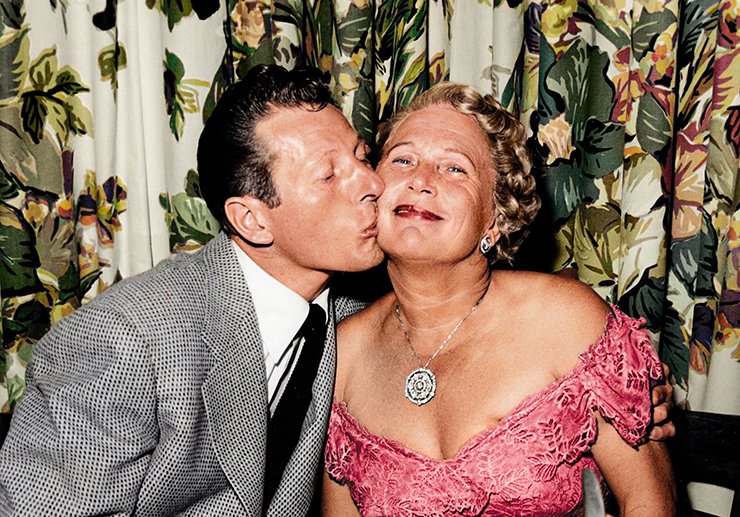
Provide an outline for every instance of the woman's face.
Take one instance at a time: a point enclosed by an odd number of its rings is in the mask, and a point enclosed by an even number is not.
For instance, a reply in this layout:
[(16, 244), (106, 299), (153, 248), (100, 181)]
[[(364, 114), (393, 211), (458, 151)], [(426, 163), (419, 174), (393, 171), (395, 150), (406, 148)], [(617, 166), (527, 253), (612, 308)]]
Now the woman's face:
[(445, 106), (433, 106), (413, 113), (399, 126), (384, 147), (383, 157), (376, 171), (387, 187), (379, 200), (378, 242), (389, 257), (423, 260), (458, 261), (475, 254), (482, 236), (489, 235), (494, 243), (499, 235), (496, 227), (493, 194), (495, 178), (488, 140), (474, 119)]

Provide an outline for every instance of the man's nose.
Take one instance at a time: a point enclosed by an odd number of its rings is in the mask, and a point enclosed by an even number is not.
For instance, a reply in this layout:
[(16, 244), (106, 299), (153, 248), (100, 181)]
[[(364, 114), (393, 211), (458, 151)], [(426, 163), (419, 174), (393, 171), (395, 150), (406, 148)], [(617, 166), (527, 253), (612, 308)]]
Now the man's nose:
[(383, 193), (385, 186), (384, 182), (370, 166), (367, 166), (361, 174), (362, 182), (362, 188), (361, 201), (375, 201)]

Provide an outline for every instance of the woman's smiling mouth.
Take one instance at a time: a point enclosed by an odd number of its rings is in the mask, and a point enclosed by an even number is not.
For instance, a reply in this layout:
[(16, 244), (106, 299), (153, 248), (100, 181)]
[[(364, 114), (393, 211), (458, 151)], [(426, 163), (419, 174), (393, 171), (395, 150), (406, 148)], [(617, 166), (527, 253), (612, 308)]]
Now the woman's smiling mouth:
[(441, 220), (442, 218), (434, 213), (424, 209), (419, 208), (413, 205), (399, 205), (394, 209), (394, 213), (399, 216), (404, 217), (408, 217), (434, 221)]

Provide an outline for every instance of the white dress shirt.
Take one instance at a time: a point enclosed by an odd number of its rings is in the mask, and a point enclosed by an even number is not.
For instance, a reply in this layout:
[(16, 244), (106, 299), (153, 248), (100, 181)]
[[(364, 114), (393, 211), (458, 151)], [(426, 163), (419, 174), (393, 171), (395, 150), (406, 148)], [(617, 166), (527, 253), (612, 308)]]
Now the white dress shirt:
[[(288, 378), (296, 361), (291, 358), (299, 354), (304, 340), (294, 340), (309, 312), (309, 303), (301, 296), (272, 277), (262, 269), (232, 240), (241, 268), (244, 273), (254, 304), (263, 345), (267, 380), (268, 397), (271, 415), (287, 383)], [(328, 315), (328, 300), (329, 290), (325, 289), (313, 302), (320, 306)], [(279, 382), (285, 375), (285, 381)], [(286, 370), (290, 364), (290, 372)]]

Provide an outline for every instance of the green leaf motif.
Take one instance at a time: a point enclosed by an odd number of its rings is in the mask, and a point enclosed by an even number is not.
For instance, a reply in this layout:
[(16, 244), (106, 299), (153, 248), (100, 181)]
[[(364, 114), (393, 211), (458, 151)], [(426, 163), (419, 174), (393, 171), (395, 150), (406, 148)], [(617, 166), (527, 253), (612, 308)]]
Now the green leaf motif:
[(68, 125), (71, 132), (77, 135), (84, 135), (92, 132), (92, 119), (91, 114), (77, 97), (68, 97), (64, 105), (67, 117)]
[(427, 85), (427, 77), (425, 73), (426, 55), (421, 53), (410, 66), (397, 86), (399, 99), (398, 106), (406, 106), (419, 94), (424, 91)]
[(673, 241), (671, 246), (672, 268), (677, 276), (686, 287), (690, 295), (694, 298), (699, 297), (716, 298), (717, 294), (714, 283), (714, 277), (718, 272), (718, 265), (717, 256), (719, 239), (712, 224), (711, 215), (702, 209), (702, 229), (695, 235), (687, 239)]
[(228, 57), (225, 56), (212, 82), (206, 98), (203, 105), (202, 119), (204, 124), (207, 121), (214, 109), (218, 100), (221, 96), (223, 92), (229, 85), (229, 70)]
[(179, 91), (180, 86), (180, 82), (184, 76), (185, 71), (183, 63), (177, 55), (165, 49), (166, 57), (164, 63), (164, 79), (165, 97), (167, 104), (167, 114), (170, 115), (169, 125), (172, 132), (178, 141), (183, 134), (185, 121), (182, 103), (182, 98)]
[(58, 67), (56, 53), (56, 47), (52, 47), (43, 51), (32, 63), (29, 69), (29, 77), (33, 89), (45, 91), (53, 79)]
[(165, 209), (169, 208), (166, 218), (170, 231), (170, 248), (173, 252), (196, 245), (203, 245), (215, 237), (218, 233), (220, 226), (208, 209), (203, 199), (189, 196), (185, 193), (181, 192), (166, 200), (166, 196), (160, 196), (160, 203)]
[(69, 66), (57, 69), (56, 49), (53, 47), (42, 52), (33, 63), (29, 72), (33, 88), (25, 90), (21, 95), (22, 100), (21, 115), (23, 128), (37, 145), (44, 136), (44, 127), (48, 121), (55, 132), (60, 148), (67, 144), (70, 132), (77, 134), (85, 134), (92, 133), (92, 115), (77, 97), (78, 94), (89, 91), (77, 72)]
[(575, 17), (586, 20), (595, 25), (596, 32), (600, 37), (605, 38), (612, 43), (614, 47), (618, 49), (630, 45), (631, 35), (625, 32), (623, 28), (616, 26), (609, 20), (605, 21), (602, 16), (598, 16), (593, 9), (594, 4), (583, 2), (579, 2)]
[(333, 49), (335, 25), (333, 5), (334, 2), (323, 0), (312, 2), (303, 2), (307, 7), (303, 10), (307, 15), (305, 24), (306, 36), (310, 39), (312, 44), (307, 46), (309, 50), (314, 49), (309, 53), (308, 62), (314, 66), (319, 66), (322, 56), (326, 55), (331, 57)]
[(658, 156), (661, 152), (672, 140), (672, 129), (669, 116), (665, 112), (661, 106), (651, 93), (647, 93), (640, 98), (637, 119), (637, 133), (640, 145), (647, 153)]
[(67, 95), (75, 95), (79, 93), (90, 91), (88, 87), (83, 84), (76, 71), (74, 71), (70, 66), (65, 66), (56, 74), (56, 85), (47, 92), (53, 94), (61, 92)]
[(576, 142), (576, 146), (581, 152), (580, 166), (585, 174), (594, 178), (602, 178), (612, 172), (624, 163), (623, 153), (625, 138), (625, 130), (623, 125), (611, 122), (605, 123), (592, 118), (586, 121), (583, 141)]
[[(545, 125), (551, 120), (557, 117), (565, 111), (565, 104), (562, 96), (550, 90), (546, 81), (544, 81), (539, 89), (538, 110), (540, 125)], [(544, 37), (540, 43), (540, 60), (539, 67), (541, 78), (550, 76), (551, 71), (556, 62), (556, 56), (554, 50)]]
[(19, 30), (25, 21), (25, 15), (24, 0), (0, 0), (0, 33), (4, 33), (3, 28), (7, 28), (13, 30)]
[(605, 123), (609, 121), (614, 103), (614, 89), (606, 74), (609, 66), (609, 55), (579, 38), (561, 58), (557, 60), (547, 74), (545, 84), (549, 91), (560, 97), (556, 104), (564, 106), (565, 119), (573, 126), (573, 137), (575, 141), (584, 140), (587, 121), (592, 118)]
[(22, 377), (18, 375), (10, 378), (6, 378), (6, 384), (8, 395), (9, 404), (6, 408), (12, 412), (16, 405), (23, 397), (26, 391), (25, 382)]
[[(241, 59), (237, 68), (237, 77), (241, 78), (246, 76), (249, 71), (256, 66), (261, 65), (269, 65), (275, 63), (272, 42), (266, 39), (262, 41), (256, 49), (249, 48), (247, 51), (247, 56), (243, 59)], [(316, 63), (311, 62), (311, 66), (316, 66)]]
[(155, 9), (160, 11), (167, 17), (168, 27), (171, 33), (176, 24), (180, 22), (184, 18), (190, 15), (193, 11), (191, 3), (191, 0), (146, 0), (146, 6), (150, 9)]
[(22, 191), (23, 185), (12, 173), (8, 172), (4, 165), (0, 161), (0, 200), (5, 201), (14, 198)]
[(372, 142), (375, 136), (374, 103), (374, 91), (372, 81), (362, 78), (355, 94), (351, 115), (353, 128), (368, 142)]
[(371, 28), (373, 20), (370, 4), (364, 8), (358, 8), (355, 4), (351, 4), (346, 15), (337, 26), (337, 40), (341, 50), (344, 55), (351, 55), (356, 53), (364, 46), (368, 33)]
[(164, 64), (164, 83), (165, 97), (167, 104), (167, 112), (170, 117), (169, 124), (172, 132), (177, 140), (181, 138), (184, 131), (185, 121), (185, 112), (194, 113), (200, 110), (197, 87), (203, 87), (207, 88), (210, 86), (207, 82), (194, 79), (183, 79), (185, 72), (184, 65), (178, 56), (165, 49), (166, 57)]
[(660, 346), (659, 354), (662, 361), (667, 363), (678, 385), (686, 387), (688, 376), (690, 356), (690, 350), (686, 343), (686, 337), (682, 329), (682, 324), (681, 315), (672, 305), (668, 305), (665, 310), (661, 320), (662, 324)]
[[(92, 286), (98, 279), (102, 274), (102, 269), (96, 269), (85, 275), (80, 278), (79, 285), (79, 299), (81, 300), (84, 295), (89, 291)], [(120, 280), (116, 277), (116, 281)]]
[(169, 196), (165, 193), (161, 193), (159, 196), (159, 202), (161, 207), (167, 212), (171, 212), (171, 205), (169, 200)]
[[(671, 24), (676, 21), (675, 15), (668, 9), (663, 9), (656, 12), (650, 12), (644, 9), (640, 17), (636, 22), (633, 30), (631, 43), (634, 54), (634, 58), (638, 61), (642, 59), (648, 51), (653, 50), (653, 46), (659, 35), (669, 28)], [(686, 6), (690, 5), (695, 2), (687, 2)]]
[(185, 71), (184, 65), (182, 61), (176, 54), (171, 52), (167, 49), (165, 49), (165, 59), (164, 63), (165, 69), (171, 72), (177, 82), (181, 81), (184, 77)]
[(83, 296), (79, 289), (80, 285), (79, 271), (74, 261), (70, 261), (67, 267), (62, 275), (58, 277), (59, 297), (59, 303), (65, 303), (70, 300), (81, 300)]
[(29, 339), (36, 341), (42, 337), (48, 331), (51, 324), (49, 312), (47, 308), (37, 300), (32, 300), (19, 306), (16, 310), (13, 316), (13, 321), (24, 330), (22, 334)]
[[(709, 123), (709, 135), (724, 135), (725, 138), (709, 137), (708, 159), (706, 170), (706, 178), (708, 189), (712, 198), (716, 199), (720, 208), (730, 213), (734, 211), (735, 200), (740, 200), (740, 182), (736, 181), (737, 160), (736, 156), (740, 156), (740, 148), (737, 152), (729, 141), (733, 132), (727, 128), (732, 118), (728, 117), (725, 125), (721, 118), (712, 118)], [(740, 124), (740, 107), (735, 112), (736, 121)]]
[(502, 91), (501, 102), (505, 109), (518, 116), (519, 116), (522, 108), (522, 103), (521, 99), (522, 93), (522, 85), (524, 74), (524, 62), (526, 47), (526, 43), (522, 43), (520, 51), (510, 76)]
[(581, 203), (595, 201), (598, 197), (599, 192), (595, 185), (593, 180), (583, 175), (581, 171), (571, 163), (563, 160), (558, 160), (552, 165), (544, 168), (544, 183), (552, 203), (552, 220), (556, 223), (556, 227), (564, 223)]
[[(191, 169), (186, 173), (185, 184), (185, 192), (189, 197), (198, 198), (203, 198), (200, 187), (199, 176), (196, 170)], [(169, 210), (169, 200), (167, 197), (167, 205), (166, 209)]]
[(171, 131), (175, 137), (178, 141), (182, 136), (184, 131), (185, 119), (184, 112), (182, 108), (178, 102), (172, 109), (170, 113), (170, 119), (169, 124)]
[(43, 101), (39, 97), (32, 95), (24, 95), (21, 111), (21, 116), (23, 123), (23, 128), (30, 136), (34, 143), (38, 144), (43, 137), (44, 131), (44, 127), (48, 110)]
[(98, 66), (100, 71), (101, 81), (111, 81), (111, 86), (114, 90), (118, 88), (118, 73), (127, 68), (127, 55), (125, 47), (121, 42), (114, 43), (102, 48), (98, 55)]
[(0, 82), (3, 86), (0, 89), (0, 99), (9, 99), (15, 97), (18, 93), (22, 83), (25, 69), (28, 65), (28, 34), (30, 30), (27, 26), (15, 31), (11, 38), (6, 36), (4, 43), (0, 44)]
[[(414, 84), (413, 75), (409, 75), (407, 68), (408, 61), (417, 54), (414, 43), (426, 34), (425, 30), (427, 21), (428, 3), (424, 2), (419, 3), (412, 0), (397, 1), (383, 0), (376, 4), (376, 29), (374, 44), (377, 73), (388, 75), (388, 82), (386, 86), (388, 101), (383, 104), (378, 103), (377, 109), (379, 122), (386, 121), (399, 106), (399, 100), (396, 92), (405, 80), (407, 87)], [(407, 102), (414, 95), (415, 89), (411, 86), (411, 92), (402, 93)], [(385, 92), (378, 92), (378, 99), (383, 98)], [(427, 74), (422, 74), (426, 82)]]
[(572, 229), (573, 235), (574, 258), (577, 265), (580, 279), (593, 286), (609, 287), (613, 285), (616, 277), (614, 265), (619, 252), (621, 221), (619, 211), (612, 206), (605, 206), (581, 205), (576, 212), (577, 217)]
[[(445, 19), (446, 23), (448, 38), (452, 40), (452, 20), (454, 13), (454, 0), (433, 0), (436, 2), (441, 2), (443, 10), (443, 15)], [(483, 0), (489, 8), (491, 7), (490, 0)], [(480, 4), (482, 0), (478, 0)]]
[(0, 203), (0, 289), (4, 298), (31, 294), (43, 290), (43, 286), (38, 278), (37, 269), (41, 265), (35, 246), (35, 234), (33, 229), (17, 211), (4, 203)]

